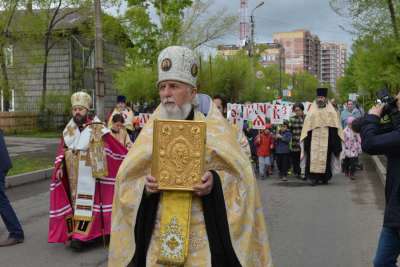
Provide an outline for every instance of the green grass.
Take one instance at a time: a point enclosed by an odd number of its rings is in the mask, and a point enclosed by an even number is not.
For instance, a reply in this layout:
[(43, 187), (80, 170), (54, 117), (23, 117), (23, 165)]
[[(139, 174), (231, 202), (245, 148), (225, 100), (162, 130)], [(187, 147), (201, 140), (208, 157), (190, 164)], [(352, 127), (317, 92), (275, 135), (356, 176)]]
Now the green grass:
[(15, 175), (30, 172), (49, 168), (53, 167), (53, 163), (54, 159), (50, 159), (49, 157), (41, 156), (29, 156), (31, 157), (25, 156), (18, 156), (12, 158), (12, 162), (13, 166), (11, 170), (8, 172), (7, 176)]

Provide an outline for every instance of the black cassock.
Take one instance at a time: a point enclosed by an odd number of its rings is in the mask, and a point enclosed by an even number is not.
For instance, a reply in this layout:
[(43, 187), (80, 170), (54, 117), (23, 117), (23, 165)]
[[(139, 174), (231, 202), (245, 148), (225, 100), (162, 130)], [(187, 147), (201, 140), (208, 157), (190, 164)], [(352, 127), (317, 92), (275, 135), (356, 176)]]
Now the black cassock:
[(339, 136), (337, 128), (329, 127), (328, 148), (328, 152), (326, 164), (326, 170), (324, 174), (316, 173), (310, 173), (310, 153), (312, 137), (312, 131), (309, 131), (306, 138), (304, 140), (304, 149), (306, 157), (306, 161), (305, 172), (306, 177), (311, 180), (315, 180), (319, 181), (326, 182), (330, 180), (332, 176), (332, 165), (331, 167), (332, 153), (337, 157), (339, 156), (342, 150), (342, 141)]
[[(211, 263), (213, 267), (242, 267), (235, 253), (230, 237), (229, 227), (221, 180), (217, 172), (211, 171), (213, 175), (213, 186), (212, 191), (208, 195), (201, 197), (205, 223), (209, 244), (211, 256)], [(160, 193), (147, 195), (144, 191), (138, 212), (134, 229), (136, 249), (133, 257), (128, 267), (146, 267), (146, 258), (155, 224), (158, 206), (160, 199)], [(193, 109), (186, 120), (192, 120), (195, 118)]]
[[(226, 210), (220, 177), (216, 172), (212, 171), (213, 175), (213, 188), (210, 194), (202, 197), (202, 204), (204, 213), (204, 217), (211, 255), (212, 267), (242, 267), (236, 255), (231, 242)], [(155, 223), (158, 206), (160, 199), (160, 193), (146, 195), (144, 191), (142, 199), (138, 212), (135, 227), (135, 234), (136, 250), (133, 258), (128, 266), (131, 267), (146, 267), (146, 262), (147, 250), (148, 250)]]

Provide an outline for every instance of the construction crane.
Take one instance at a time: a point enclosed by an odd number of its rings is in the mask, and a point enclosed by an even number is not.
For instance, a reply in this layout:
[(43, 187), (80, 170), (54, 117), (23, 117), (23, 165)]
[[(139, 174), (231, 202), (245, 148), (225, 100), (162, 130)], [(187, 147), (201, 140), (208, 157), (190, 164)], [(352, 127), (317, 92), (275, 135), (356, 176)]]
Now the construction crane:
[(248, 11), (248, 0), (240, 0), (240, 45), (241, 47), (245, 46), (249, 39), (249, 30)]

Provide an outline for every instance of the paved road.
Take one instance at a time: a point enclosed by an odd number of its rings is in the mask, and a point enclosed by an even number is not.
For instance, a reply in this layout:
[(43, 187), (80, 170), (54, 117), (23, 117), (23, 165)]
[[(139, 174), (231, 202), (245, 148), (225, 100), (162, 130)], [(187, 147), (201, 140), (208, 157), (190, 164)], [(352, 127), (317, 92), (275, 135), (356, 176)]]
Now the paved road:
[[(282, 183), (276, 177), (259, 183), (262, 193), (266, 217), (269, 228), (273, 259), (276, 267), (360, 267), (371, 266), (371, 260), (373, 256), (381, 220), (383, 205), (383, 189), (372, 167), (372, 162), (366, 161), (367, 172), (359, 173), (357, 180), (353, 182), (342, 176), (335, 177), (332, 184), (325, 186), (311, 187), (300, 181), (292, 179), (287, 183)], [(0, 267), (40, 266), (85, 267), (106, 266), (107, 256), (107, 250), (100, 245), (82, 253), (76, 253), (61, 244), (48, 244), (46, 240), (48, 223), (48, 181), (9, 189), (8, 193), (26, 230), (26, 243), (10, 248), (0, 248)], [(6, 233), (0, 222), (0, 236), (4, 237)]]
[(263, 196), (264, 212), (268, 223), (274, 263), (278, 267), (361, 267), (372, 266), (372, 262), (382, 221), (384, 204), (383, 187), (374, 169), (372, 160), (368, 158), (364, 161), (365, 171), (358, 173), (356, 181), (352, 181), (343, 176), (335, 176), (331, 184), (312, 187), (294, 178), (286, 184), (274, 179), (260, 182), (261, 191)]
[(56, 152), (57, 146), (59, 142), (59, 138), (38, 138), (22, 137), (18, 137), (6, 136), (5, 139), (10, 156), (13, 157), (21, 155), (36, 154), (34, 155), (41, 154), (48, 154), (54, 157)]

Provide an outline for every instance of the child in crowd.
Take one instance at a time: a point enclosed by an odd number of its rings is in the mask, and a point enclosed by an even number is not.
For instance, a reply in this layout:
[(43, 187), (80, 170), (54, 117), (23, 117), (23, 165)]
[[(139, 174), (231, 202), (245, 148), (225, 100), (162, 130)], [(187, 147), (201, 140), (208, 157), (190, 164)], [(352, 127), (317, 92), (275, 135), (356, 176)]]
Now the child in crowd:
[(124, 125), (125, 121), (125, 120), (122, 114), (118, 113), (112, 117), (111, 135), (117, 140), (126, 148), (129, 150), (132, 145), (132, 143), (128, 133)]
[(288, 171), (290, 167), (290, 144), (292, 137), (292, 135), (289, 129), (289, 123), (288, 121), (284, 121), (284, 122), (281, 126), (279, 131), (276, 135), (275, 156), (277, 157), (277, 161), (279, 172), (279, 176), (282, 180), (286, 182), (287, 180)]
[(350, 116), (347, 120), (347, 126), (344, 130), (345, 148), (344, 171), (346, 176), (350, 177), (350, 179), (354, 180), (354, 174), (355, 172), (359, 154), (361, 154), (362, 150), (361, 145), (361, 138), (359, 134), (354, 132), (352, 129), (352, 122), (353, 122), (355, 118)]
[(255, 145), (257, 149), (257, 153), (259, 165), (259, 174), (261, 179), (265, 179), (267, 175), (268, 176), (271, 175), (271, 150), (273, 147), (273, 137), (270, 131), (271, 127), (271, 125), (270, 124), (266, 124), (265, 129), (263, 130), (256, 136), (255, 141)]

